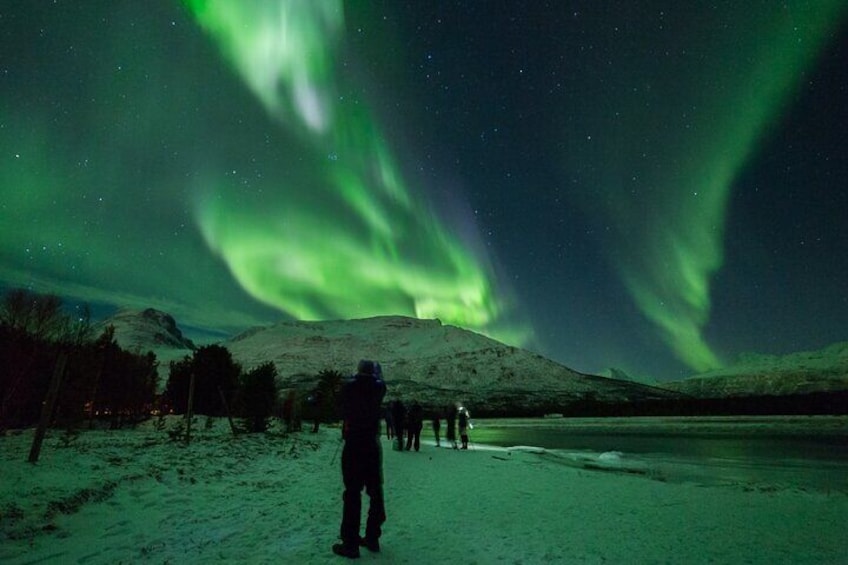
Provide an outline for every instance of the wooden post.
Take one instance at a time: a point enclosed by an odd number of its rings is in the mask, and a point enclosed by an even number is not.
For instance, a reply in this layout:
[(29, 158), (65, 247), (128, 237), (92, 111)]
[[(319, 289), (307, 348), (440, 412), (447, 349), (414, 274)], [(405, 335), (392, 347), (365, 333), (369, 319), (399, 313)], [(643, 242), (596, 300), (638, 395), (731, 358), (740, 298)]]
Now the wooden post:
[(43, 440), (50, 423), (60, 387), (67, 360), (67, 352), (61, 351), (58, 356), (50, 384), (42, 408), (40, 421), (35, 434), (29, 455), (28, 462), (35, 463), (38, 461)]
[(193, 408), (195, 385), (195, 371), (192, 369), (190, 380), (188, 403), (186, 415), (187, 423), (185, 441), (186, 445), (190, 443), (190, 439), (193, 414)]
[(218, 389), (219, 395), (225, 410), (233, 435), (236, 436), (237, 434), (237, 429), (233, 420), (231, 414), (227, 400), (221, 387), (219, 385)]

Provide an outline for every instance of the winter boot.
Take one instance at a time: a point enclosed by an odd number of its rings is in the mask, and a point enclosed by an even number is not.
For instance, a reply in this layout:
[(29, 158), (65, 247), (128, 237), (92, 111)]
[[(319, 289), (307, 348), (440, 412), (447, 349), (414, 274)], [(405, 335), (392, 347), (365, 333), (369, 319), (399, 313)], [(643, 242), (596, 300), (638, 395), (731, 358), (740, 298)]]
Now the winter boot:
[(379, 552), (380, 548), (379, 539), (374, 538), (360, 537), (360, 546), (366, 547), (369, 551), (374, 552)]
[(343, 543), (337, 543), (332, 546), (332, 551), (337, 555), (353, 559), (359, 558), (360, 554), (359, 547), (354, 545), (350, 545)]

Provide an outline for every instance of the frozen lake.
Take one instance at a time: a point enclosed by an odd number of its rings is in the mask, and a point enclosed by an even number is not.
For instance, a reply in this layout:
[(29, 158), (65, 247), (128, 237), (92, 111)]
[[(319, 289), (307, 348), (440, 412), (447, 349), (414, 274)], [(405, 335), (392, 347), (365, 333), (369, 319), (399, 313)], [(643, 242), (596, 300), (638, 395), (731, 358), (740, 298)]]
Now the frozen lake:
[(505, 447), (528, 446), (544, 448), (550, 457), (560, 460), (562, 464), (606, 471), (640, 474), (657, 480), (742, 485), (761, 490), (790, 488), (804, 490), (848, 492), (848, 417), (804, 416), (800, 417), (711, 417), (484, 419), (473, 420), (472, 442)]

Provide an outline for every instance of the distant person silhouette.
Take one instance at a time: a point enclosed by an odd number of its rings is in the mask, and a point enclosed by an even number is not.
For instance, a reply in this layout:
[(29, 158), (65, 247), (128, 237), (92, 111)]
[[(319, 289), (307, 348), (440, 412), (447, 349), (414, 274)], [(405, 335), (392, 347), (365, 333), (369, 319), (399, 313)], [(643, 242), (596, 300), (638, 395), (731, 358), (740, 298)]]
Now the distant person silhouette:
[(406, 411), (404, 404), (399, 398), (398, 400), (393, 401), (391, 409), (392, 411), (392, 418), (394, 429), (394, 433), (396, 441), (395, 445), (395, 449), (402, 452), (404, 445), (404, 434)]
[(392, 406), (390, 402), (390, 405), (384, 408), (384, 414), (386, 429), (387, 439), (392, 440), (394, 436), (394, 425), (392, 415)]
[(322, 410), (322, 396), (320, 391), (315, 390), (307, 399), (313, 418), (313, 426), (311, 432), (316, 434), (319, 430)]
[(451, 445), (453, 449), (457, 449), (456, 432), (456, 425), (457, 409), (456, 405), (452, 404), (447, 407), (446, 415), (447, 427), (447, 434), (446, 439)]
[(437, 411), (433, 416), (432, 421), (432, 427), (435, 438), (436, 447), (440, 447), (440, 432), (441, 426), (440, 415)]
[[(344, 440), (342, 455), (342, 473), (344, 486), (343, 501), (343, 513), (340, 531), (341, 542), (332, 546), (334, 554), (350, 558), (358, 558), (360, 553), (359, 546), (363, 545), (372, 551), (380, 551), (381, 526), (386, 520), (383, 492), (382, 455), (379, 437), (380, 432), (381, 407), (386, 391), (386, 384), (376, 373), (374, 361), (363, 360), (358, 363), (357, 374), (343, 386), (341, 393), (341, 404), (343, 419), (342, 436)], [(360, 538), (361, 510), (361, 492), (364, 487), (369, 497), (369, 508), (364, 538)]]
[(462, 445), (461, 449), (467, 450), (469, 441), (468, 433), (468, 429), (470, 425), (470, 414), (465, 407), (460, 407), (458, 413), (459, 432)]
[(420, 448), (420, 436), (423, 426), (423, 410), (421, 406), (417, 401), (413, 401), (408, 413), (406, 450), (409, 451), (412, 447), (417, 452)]

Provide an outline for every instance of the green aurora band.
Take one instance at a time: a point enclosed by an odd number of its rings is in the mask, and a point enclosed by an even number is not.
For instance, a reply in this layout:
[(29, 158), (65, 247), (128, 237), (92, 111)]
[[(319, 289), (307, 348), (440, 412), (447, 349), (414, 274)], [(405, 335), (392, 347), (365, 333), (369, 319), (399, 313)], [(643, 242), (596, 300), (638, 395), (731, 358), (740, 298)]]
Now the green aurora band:
[[(519, 345), (533, 333), (511, 319), (519, 309), (481, 246), (466, 225), (451, 225), (401, 173), (399, 152), (368, 105), (349, 63), (341, 1), (170, 1), (170, 13), (134, 3), (68, 3), (61, 12), (34, 2), (9, 7), (25, 19), (5, 19), (7, 87), (0, 95), (2, 162), (0, 169), (0, 279), (6, 287), (19, 286), (105, 307), (162, 308), (188, 327), (226, 334), (264, 323), (277, 311), (312, 320), (392, 314), (437, 318)], [(591, 40), (612, 64), (594, 58), (575, 66), (573, 96), (562, 99), (560, 108), (540, 105), (539, 112), (568, 111), (568, 122), (545, 116), (564, 143), (532, 148), (561, 168), (563, 185), (594, 188), (574, 191), (575, 203), (606, 237), (602, 249), (640, 311), (677, 357), (695, 370), (721, 365), (721, 353), (710, 346), (711, 279), (723, 268), (727, 217), (733, 184), (755, 158), (847, 12), (845, 1), (820, 0), (769, 4), (699, 3), (667, 10), (668, 34), (656, 33), (657, 14), (637, 9), (618, 35), (593, 34)], [(613, 343), (597, 354), (617, 364)], [(536, 297), (556, 304), (581, 297)], [(403, 51), (387, 44), (385, 53)]]
[[(846, 4), (841, 0), (794, 2), (782, 8), (752, 9), (746, 4), (731, 9), (738, 13), (722, 16), (736, 23), (731, 30), (708, 29), (709, 36), (693, 38), (693, 51), (708, 56), (662, 67), (657, 74), (639, 79), (662, 81), (659, 72), (675, 78), (663, 92), (651, 92), (621, 113), (634, 119), (626, 125), (613, 124), (603, 128), (604, 135), (594, 140), (604, 155), (597, 161), (609, 164), (601, 179), (608, 194), (601, 198), (583, 194), (584, 204), (612, 231), (606, 244), (611, 251), (611, 260), (639, 309), (657, 328), (661, 337), (687, 366), (699, 371), (721, 366), (721, 360), (704, 338), (703, 330), (710, 317), (710, 279), (722, 266), (725, 222), (732, 183), (786, 107), (804, 75), (844, 15)], [(634, 180), (641, 189), (634, 190)]]
[(291, 152), (299, 157), (288, 165), (299, 170), (288, 183), (264, 188), (261, 201), (253, 202), (237, 187), (206, 180), (197, 187), (197, 217), (207, 245), (224, 259), (239, 284), (254, 297), (301, 320), (368, 317), (387, 314), (435, 318), (519, 345), (529, 339), (529, 330), (502, 324), (508, 305), (502, 294), (496, 296), (493, 271), (488, 261), (479, 258), (440, 221), (432, 207), (405, 184), (386, 141), (364, 103), (355, 95), (340, 95), (354, 89), (335, 68), (343, 46), (343, 4), (340, 0), (251, 2), (223, 0), (185, 0), (198, 22), (216, 41), (224, 55), (272, 117), (291, 137)]

